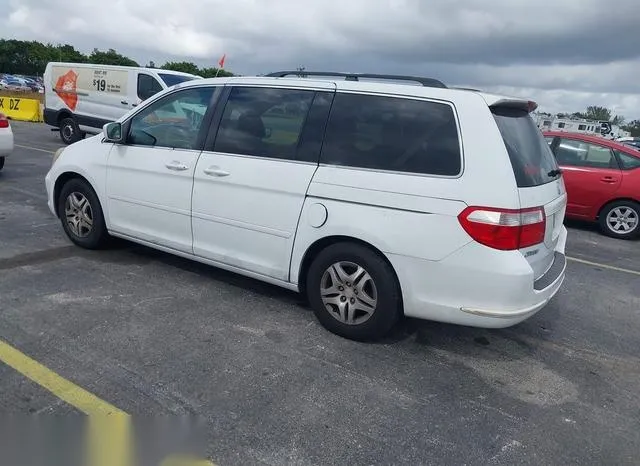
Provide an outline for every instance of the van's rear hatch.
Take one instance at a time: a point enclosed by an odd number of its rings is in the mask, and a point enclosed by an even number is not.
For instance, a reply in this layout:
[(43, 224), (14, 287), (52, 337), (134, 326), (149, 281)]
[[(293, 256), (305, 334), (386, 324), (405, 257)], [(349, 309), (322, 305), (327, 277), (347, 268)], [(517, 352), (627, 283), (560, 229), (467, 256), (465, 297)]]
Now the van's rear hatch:
[(519, 194), (521, 209), (535, 208), (540, 207), (544, 209), (546, 220), (544, 242), (525, 249), (520, 250), (533, 269), (535, 278), (542, 276), (554, 263), (555, 251), (562, 228), (566, 208), (567, 198), (564, 184), (555, 157), (529, 114), (536, 106), (533, 102), (515, 100), (499, 100), (490, 105), (491, 110), (504, 141), (514, 172)]

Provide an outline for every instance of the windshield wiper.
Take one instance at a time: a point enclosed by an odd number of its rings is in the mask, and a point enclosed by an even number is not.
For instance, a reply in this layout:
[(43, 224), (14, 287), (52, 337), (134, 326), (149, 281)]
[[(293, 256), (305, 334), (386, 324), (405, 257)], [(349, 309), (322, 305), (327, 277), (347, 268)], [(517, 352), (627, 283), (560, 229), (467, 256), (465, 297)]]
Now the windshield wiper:
[(552, 177), (552, 178), (558, 176), (562, 174), (562, 170), (558, 169), (556, 169), (549, 171), (547, 174), (547, 176)]

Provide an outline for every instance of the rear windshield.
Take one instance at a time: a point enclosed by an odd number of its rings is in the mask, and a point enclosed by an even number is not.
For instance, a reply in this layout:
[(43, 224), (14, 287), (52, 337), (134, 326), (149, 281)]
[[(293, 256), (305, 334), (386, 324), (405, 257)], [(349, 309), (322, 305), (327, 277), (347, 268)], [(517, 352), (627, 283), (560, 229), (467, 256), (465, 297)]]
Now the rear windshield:
[(166, 85), (170, 87), (177, 84), (195, 79), (197, 78), (193, 77), (187, 76), (159, 73), (159, 75)]
[(522, 188), (543, 185), (559, 178), (558, 167), (554, 156), (549, 146), (527, 111), (510, 108), (492, 108), (493, 114), (502, 136), (509, 155), (518, 186)]

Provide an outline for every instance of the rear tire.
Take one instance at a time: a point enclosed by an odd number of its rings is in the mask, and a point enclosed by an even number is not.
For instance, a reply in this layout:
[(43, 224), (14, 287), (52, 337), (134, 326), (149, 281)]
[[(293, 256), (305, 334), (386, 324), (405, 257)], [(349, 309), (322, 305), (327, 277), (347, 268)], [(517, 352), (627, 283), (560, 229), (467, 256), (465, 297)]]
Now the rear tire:
[(69, 145), (80, 140), (81, 138), (81, 132), (78, 125), (74, 119), (69, 117), (63, 119), (60, 123), (59, 128), (61, 140), (66, 144)]
[(331, 245), (319, 253), (310, 266), (306, 279), (307, 296), (317, 318), (326, 329), (340, 336), (357, 341), (368, 341), (380, 339), (390, 332), (402, 314), (400, 288), (393, 269), (378, 253), (358, 244), (345, 242)]
[(615, 201), (605, 206), (600, 213), (599, 218), (599, 225), (602, 232), (606, 235), (614, 238), (630, 240), (635, 239), (640, 237), (640, 204), (630, 200)]
[(84, 180), (76, 178), (68, 181), (62, 188), (58, 200), (58, 213), (64, 230), (71, 241), (77, 245), (86, 249), (100, 249), (107, 245), (109, 238), (101, 206), (96, 194), (90, 185)]

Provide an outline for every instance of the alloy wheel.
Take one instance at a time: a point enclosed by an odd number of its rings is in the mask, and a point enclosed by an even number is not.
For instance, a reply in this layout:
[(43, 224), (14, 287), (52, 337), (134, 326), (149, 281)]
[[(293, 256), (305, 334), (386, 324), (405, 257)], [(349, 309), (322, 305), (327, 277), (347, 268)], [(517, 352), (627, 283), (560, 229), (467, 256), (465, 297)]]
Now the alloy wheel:
[(613, 209), (608, 213), (606, 219), (607, 225), (611, 231), (617, 234), (627, 234), (633, 232), (638, 226), (640, 220), (638, 212), (632, 208), (627, 206), (621, 206)]
[(86, 237), (93, 231), (93, 214), (90, 203), (83, 193), (76, 192), (72, 192), (67, 198), (65, 202), (65, 216), (67, 224), (71, 232), (76, 236), (80, 238)]
[(378, 301), (377, 288), (370, 274), (362, 267), (352, 262), (342, 261), (335, 263), (325, 270), (321, 280), (320, 291), (321, 298), (328, 312), (337, 320), (348, 325), (358, 325), (367, 321), (375, 312)]

